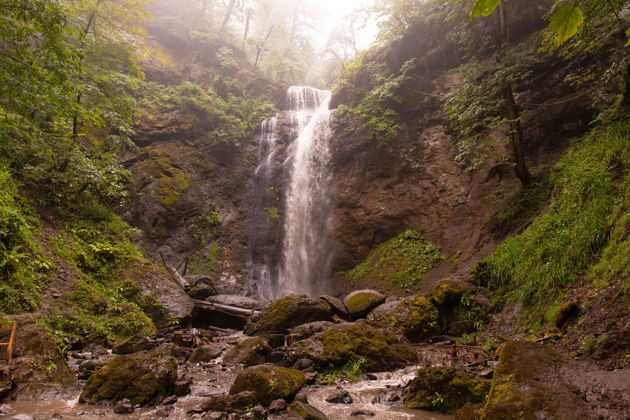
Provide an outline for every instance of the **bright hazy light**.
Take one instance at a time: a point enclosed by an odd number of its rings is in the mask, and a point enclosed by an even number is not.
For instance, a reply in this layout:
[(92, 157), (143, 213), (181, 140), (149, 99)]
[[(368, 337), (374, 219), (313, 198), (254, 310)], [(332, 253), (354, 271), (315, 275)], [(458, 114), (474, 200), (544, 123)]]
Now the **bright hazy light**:
[[(328, 38), (328, 35), (338, 26), (343, 24), (345, 18), (357, 9), (363, 7), (373, 4), (375, 0), (307, 0), (307, 4), (319, 12), (320, 17), (317, 23), (318, 27), (315, 30), (316, 38), (318, 43), (324, 44)], [(375, 38), (375, 29), (372, 25), (368, 25), (368, 27), (357, 30), (356, 36), (357, 38), (357, 48), (363, 49), (369, 46)]]

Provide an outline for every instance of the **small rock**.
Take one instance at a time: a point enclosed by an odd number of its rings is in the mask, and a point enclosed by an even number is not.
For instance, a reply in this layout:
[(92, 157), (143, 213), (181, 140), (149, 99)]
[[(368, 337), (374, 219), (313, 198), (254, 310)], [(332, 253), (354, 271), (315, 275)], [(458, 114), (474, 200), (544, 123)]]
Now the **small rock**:
[(294, 364), (293, 369), (303, 370), (314, 367), (314, 361), (309, 359), (300, 359)]
[(24, 414), (19, 414), (10, 418), (9, 420), (33, 420), (33, 416), (28, 415)]
[(224, 420), (227, 418), (227, 414), (223, 412), (216, 411), (212, 411), (205, 414), (205, 420)]
[(190, 389), (192, 384), (192, 380), (188, 379), (184, 379), (186, 380), (179, 380), (175, 382), (175, 387), (174, 391), (175, 395), (179, 397), (184, 396), (190, 393)]
[(272, 401), (268, 408), (270, 413), (275, 413), (280, 412), (286, 410), (287, 406), (287, 404), (285, 400), (281, 399), (277, 399), (277, 400)]
[(112, 350), (113, 354), (130, 354), (145, 350), (147, 350), (152, 347), (152, 343), (147, 337), (143, 336), (135, 336), (127, 340), (114, 346)]
[(115, 404), (113, 409), (114, 413), (121, 414), (126, 414), (133, 413), (134, 411), (134, 407), (130, 400), (125, 398)]
[(306, 374), (306, 379), (305, 383), (309, 385), (311, 385), (315, 383), (318, 375), (316, 372), (309, 372), (307, 373)]
[(0, 415), (10, 415), (16, 412), (15, 411), (15, 410), (9, 406), (5, 404), (1, 404), (3, 405), (0, 405)]
[(188, 361), (191, 363), (208, 362), (220, 356), (221, 353), (221, 349), (214, 345), (203, 345), (196, 348), (192, 353)]
[(289, 406), (289, 412), (307, 420), (328, 420), (328, 417), (322, 412), (316, 408), (306, 403), (299, 401), (293, 401)]
[(170, 396), (164, 399), (162, 402), (163, 405), (170, 405), (176, 403), (178, 399), (177, 396), (173, 395), (174, 396)]
[(372, 412), (367, 410), (359, 409), (357, 410), (352, 411), (351, 416), (356, 417), (354, 416), (373, 417), (375, 414)]
[(243, 364), (251, 366), (262, 364), (266, 361), (266, 356), (271, 352), (271, 348), (268, 344), (267, 341), (260, 337), (249, 337), (239, 343), (225, 354), (223, 358), (224, 362), (231, 364)]
[(305, 391), (301, 391), (297, 393), (294, 398), (295, 401), (299, 401), (308, 404), (308, 401), (307, 394)]
[(251, 410), (251, 414), (253, 414), (254, 419), (259, 419), (266, 418), (268, 413), (266, 409), (263, 406), (259, 405), (255, 405)]
[(340, 389), (339, 390), (325, 399), (326, 402), (336, 404), (352, 404), (353, 400), (349, 393), (346, 390)]
[(367, 380), (378, 380), (378, 378), (375, 374), (371, 373), (367, 373), (365, 376)]

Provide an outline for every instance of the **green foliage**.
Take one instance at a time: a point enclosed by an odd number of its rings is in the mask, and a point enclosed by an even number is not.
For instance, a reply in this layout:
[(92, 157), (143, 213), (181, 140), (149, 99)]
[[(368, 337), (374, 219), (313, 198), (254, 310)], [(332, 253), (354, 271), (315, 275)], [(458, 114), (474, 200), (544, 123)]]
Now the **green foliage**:
[(356, 382), (360, 380), (359, 376), (364, 370), (364, 366), (366, 362), (366, 359), (362, 357), (358, 357), (350, 360), (343, 366), (340, 368), (335, 368), (334, 366), (330, 366), (321, 373), (318, 377), (318, 382), (323, 385), (331, 385), (343, 381)]
[(17, 193), (17, 186), (14, 182), (7, 168), (0, 163), (0, 312), (7, 313), (17, 313), (34, 310), (39, 306), (41, 293), (49, 281), (49, 273), (53, 267), (36, 240), (38, 234), (37, 220), (29, 214), (30, 210)]
[(211, 239), (216, 236), (221, 225), (221, 221), (220, 214), (215, 211), (209, 211), (204, 215), (200, 216), (195, 223), (192, 224), (190, 228), (193, 234), (200, 244), (204, 245)]
[(270, 99), (255, 92), (254, 87), (227, 76), (217, 76), (202, 83), (185, 81), (177, 85), (168, 86), (152, 82), (143, 82), (139, 94), (139, 102), (143, 109), (145, 120), (152, 121), (164, 113), (168, 113), (192, 115), (195, 119), (194, 124), (190, 128), (200, 134), (208, 145), (222, 143), (240, 145), (252, 138), (261, 121), (277, 112)]
[[(627, 188), (627, 169), (630, 165), (630, 154), (627, 147), (630, 136), (630, 125), (626, 123), (617, 123), (595, 130), (573, 146), (566, 156), (561, 159), (555, 167), (550, 181), (556, 191), (547, 212), (534, 221), (524, 232), (508, 239), (478, 267), (476, 274), (478, 280), (486, 283), (505, 297), (519, 300), (530, 306), (547, 300), (575, 281), (599, 255), (603, 264), (594, 266), (591, 271), (595, 277), (615, 275), (627, 271), (627, 253), (622, 252), (620, 258), (610, 253), (627, 246), (627, 233), (620, 233), (616, 225), (620, 224), (621, 229), (628, 222), (620, 200), (625, 196), (619, 193), (619, 188)], [(612, 264), (610, 272), (605, 267), (608, 263)], [(600, 252), (603, 248), (607, 250), (600, 257)], [(611, 230), (616, 231), (616, 236), (611, 235)]]
[(470, 15), (471, 19), (476, 17), (483, 16), (488, 16), (493, 13), (498, 6), (502, 0), (477, 0)]
[(584, 22), (584, 16), (581, 8), (579, 7), (567, 5), (554, 12), (550, 18), (548, 29), (555, 33), (554, 44), (558, 47), (560, 46), (575, 35)]
[(497, 144), (509, 140), (508, 118), (502, 92), (505, 87), (518, 86), (531, 76), (533, 68), (539, 60), (534, 52), (523, 48), (514, 48), (497, 56), (496, 60), (479, 61), (475, 59), (470, 60), (459, 68), (462, 79), (461, 83), (451, 89), (445, 101), (445, 110), (457, 135), (458, 154), (456, 160), (461, 163), (469, 170), (483, 168), (487, 169), (490, 164), (501, 163), (494, 149)]
[(533, 217), (537, 215), (545, 204), (551, 192), (549, 183), (545, 180), (540, 180), (520, 189), (508, 206), (497, 211), (488, 222), (488, 224), (492, 230), (504, 232), (508, 232), (525, 228), (527, 224), (531, 222)]
[(420, 230), (408, 230), (384, 243), (377, 246), (362, 263), (343, 274), (352, 279), (374, 279), (406, 288), (410, 288), (420, 283), (426, 271), (445, 259), (440, 253), (439, 246), (426, 242)]
[(214, 241), (207, 249), (198, 253), (189, 261), (188, 268), (191, 274), (198, 275), (208, 275), (215, 274), (218, 268), (218, 265), (221, 249), (220, 245)]

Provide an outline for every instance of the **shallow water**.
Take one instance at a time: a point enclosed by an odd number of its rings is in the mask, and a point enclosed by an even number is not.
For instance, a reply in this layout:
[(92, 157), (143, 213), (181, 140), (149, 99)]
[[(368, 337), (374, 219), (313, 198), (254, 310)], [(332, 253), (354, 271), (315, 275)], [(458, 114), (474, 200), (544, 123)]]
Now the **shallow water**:
[[(374, 413), (373, 419), (386, 420), (397, 420), (401, 419), (416, 420), (453, 420), (454, 416), (419, 410), (404, 409), (400, 400), (402, 388), (415, 377), (416, 369), (404, 369), (396, 372), (376, 374), (378, 380), (368, 380), (355, 383), (344, 383), (311, 389), (308, 395), (309, 403), (328, 415), (330, 419), (339, 420), (365, 418), (369, 417), (352, 417), (352, 412), (359, 409)], [(328, 396), (336, 392), (340, 387), (350, 394), (353, 400), (353, 404), (334, 404), (324, 401)]]

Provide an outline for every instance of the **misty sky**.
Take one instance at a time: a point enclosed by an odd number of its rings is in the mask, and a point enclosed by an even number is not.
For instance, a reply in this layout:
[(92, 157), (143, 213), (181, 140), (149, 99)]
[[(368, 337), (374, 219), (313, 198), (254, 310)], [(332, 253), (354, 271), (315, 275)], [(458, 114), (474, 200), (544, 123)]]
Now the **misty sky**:
[[(324, 17), (320, 21), (320, 31), (318, 31), (321, 37), (318, 41), (322, 43), (326, 42), (327, 37), (331, 30), (342, 22), (344, 17), (352, 13), (355, 9), (372, 4), (374, 0), (306, 0), (315, 8), (319, 9)], [(357, 44), (360, 49), (366, 48), (373, 41), (375, 34), (375, 27), (369, 27), (357, 33)]]

